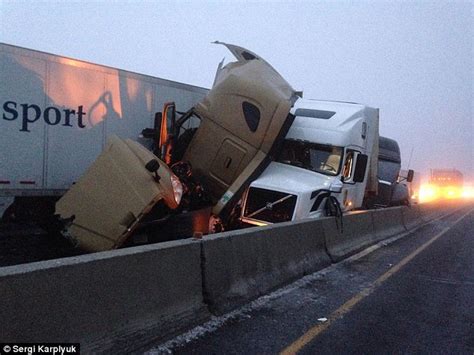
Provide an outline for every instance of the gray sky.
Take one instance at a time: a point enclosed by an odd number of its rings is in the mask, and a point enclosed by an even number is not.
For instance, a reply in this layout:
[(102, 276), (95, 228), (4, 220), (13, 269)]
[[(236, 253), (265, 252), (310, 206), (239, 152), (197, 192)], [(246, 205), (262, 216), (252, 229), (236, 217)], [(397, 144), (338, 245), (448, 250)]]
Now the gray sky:
[(380, 108), (380, 134), (399, 140), (402, 151), (402, 159), (406, 167), (413, 148), (411, 167), (426, 174), (430, 168), (457, 168), (474, 179), (474, 1), (422, 1), (396, 2), (366, 1), (362, 2), (336, 1), (238, 2), (208, 1), (174, 2), (164, 1), (40, 2), (0, 0), (0, 41), (7, 43), (210, 88), (217, 65), (223, 57), (233, 60), (225, 47), (209, 44), (215, 40), (241, 45), (257, 53), (273, 65), (295, 89), (303, 90), (306, 98), (354, 101)]

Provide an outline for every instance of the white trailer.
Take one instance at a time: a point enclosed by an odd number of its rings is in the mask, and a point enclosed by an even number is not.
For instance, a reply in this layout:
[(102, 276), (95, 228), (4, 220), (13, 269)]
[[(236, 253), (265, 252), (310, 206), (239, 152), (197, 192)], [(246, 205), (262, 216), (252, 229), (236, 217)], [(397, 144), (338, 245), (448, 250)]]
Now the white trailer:
[(22, 206), (28, 205), (28, 201), (42, 197), (59, 196), (65, 193), (94, 161), (104, 148), (108, 137), (113, 135), (134, 140), (150, 147), (150, 142), (140, 137), (143, 129), (154, 127), (155, 112), (161, 111), (165, 101), (174, 100), (178, 110), (187, 110), (205, 97), (207, 89), (60, 56), (0, 43), (0, 217), (13, 200), (22, 200)]

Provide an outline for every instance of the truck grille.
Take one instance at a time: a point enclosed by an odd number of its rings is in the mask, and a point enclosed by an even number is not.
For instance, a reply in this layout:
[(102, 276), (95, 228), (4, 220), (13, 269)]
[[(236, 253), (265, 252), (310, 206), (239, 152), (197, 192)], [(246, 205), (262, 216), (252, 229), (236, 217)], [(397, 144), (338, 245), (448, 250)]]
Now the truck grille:
[(243, 217), (247, 219), (253, 219), (273, 223), (288, 221), (291, 221), (294, 211), (297, 197), (295, 195), (259, 188), (250, 187), (247, 196)]

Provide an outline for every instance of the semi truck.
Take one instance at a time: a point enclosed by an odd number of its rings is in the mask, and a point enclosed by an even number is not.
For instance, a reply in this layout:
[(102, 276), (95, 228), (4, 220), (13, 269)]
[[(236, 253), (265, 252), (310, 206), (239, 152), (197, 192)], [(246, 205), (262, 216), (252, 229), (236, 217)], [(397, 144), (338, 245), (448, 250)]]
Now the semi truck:
[[(405, 178), (400, 175), (401, 159), (399, 146), (396, 140), (378, 135), (378, 111), (358, 104), (310, 100), (301, 99), (296, 102), (292, 110), (296, 117), (285, 139), (283, 150), (262, 175), (251, 183), (244, 196), (241, 212), (241, 220), (246, 224), (259, 225), (328, 215), (327, 210), (331, 202), (340, 206), (342, 212), (358, 209), (369, 209), (410, 204), (410, 196), (407, 184), (412, 181), (414, 174), (413, 170), (407, 170)], [(372, 164), (368, 166), (367, 176), (359, 175), (352, 163), (354, 158), (364, 154), (371, 157)], [(333, 199), (328, 198), (332, 192)]]
[(422, 185), (420, 189), (420, 199), (422, 202), (426, 202), (438, 199), (454, 199), (461, 198), (463, 194), (463, 186), (464, 182), (463, 175), (458, 169), (430, 169), (430, 176), (427, 184)]
[(108, 138), (115, 135), (138, 142), (150, 149), (152, 141), (143, 137), (142, 129), (153, 127), (157, 113), (168, 100), (174, 100), (177, 107), (191, 107), (206, 96), (208, 89), (56, 55), (0, 43), (0, 152), (0, 217), (29, 219), (34, 218), (41, 220), (45, 213), (54, 213), (54, 202), (67, 191), (96, 159), (106, 146)]
[(325, 216), (334, 206), (342, 212), (363, 208), (365, 199), (377, 193), (377, 169), (379, 113), (377, 109), (354, 103), (297, 99), (290, 112), (296, 117), (284, 141), (282, 149), (276, 160), (271, 163), (261, 176), (251, 183), (244, 196), (241, 212), (241, 222), (253, 225), (257, 225)]

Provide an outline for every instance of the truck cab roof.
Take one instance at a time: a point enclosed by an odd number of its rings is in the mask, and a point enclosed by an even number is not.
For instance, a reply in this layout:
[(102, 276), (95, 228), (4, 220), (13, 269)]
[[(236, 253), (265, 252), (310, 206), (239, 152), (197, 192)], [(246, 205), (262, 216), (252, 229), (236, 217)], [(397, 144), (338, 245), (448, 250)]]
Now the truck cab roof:
[[(287, 139), (297, 139), (343, 147), (350, 145), (354, 145), (362, 148), (366, 147), (365, 138), (368, 129), (367, 125), (378, 125), (378, 110), (365, 105), (353, 103), (315, 100), (311, 100), (299, 98), (293, 106), (290, 112), (295, 116), (295, 120), (287, 135)], [(360, 126), (359, 130), (355, 126)]]

